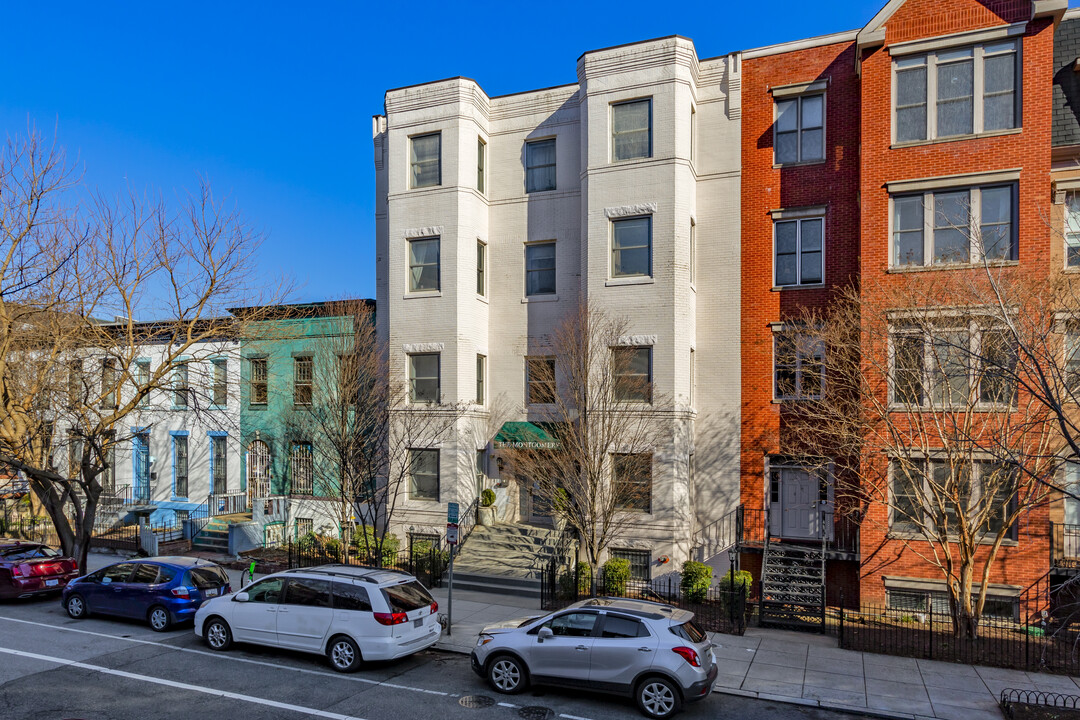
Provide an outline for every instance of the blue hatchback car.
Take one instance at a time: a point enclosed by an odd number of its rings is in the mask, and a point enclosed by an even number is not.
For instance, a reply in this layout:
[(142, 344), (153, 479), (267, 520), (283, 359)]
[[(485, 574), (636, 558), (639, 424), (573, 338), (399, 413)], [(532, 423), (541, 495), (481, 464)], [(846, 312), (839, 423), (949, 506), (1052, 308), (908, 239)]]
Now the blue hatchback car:
[(86, 618), (91, 613), (146, 620), (155, 631), (164, 632), (177, 623), (191, 620), (204, 600), (232, 592), (227, 573), (218, 565), (195, 558), (177, 557), (154, 557), (117, 563), (73, 580), (63, 589), (62, 602), (69, 615), (76, 619)]

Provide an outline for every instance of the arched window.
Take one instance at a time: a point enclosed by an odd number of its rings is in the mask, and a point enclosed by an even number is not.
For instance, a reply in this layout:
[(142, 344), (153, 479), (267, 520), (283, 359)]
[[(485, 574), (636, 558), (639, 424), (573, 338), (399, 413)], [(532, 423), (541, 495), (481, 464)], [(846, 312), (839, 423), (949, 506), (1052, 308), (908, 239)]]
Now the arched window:
[(260, 440), (253, 440), (249, 446), (247, 456), (247, 486), (249, 497), (253, 500), (257, 498), (264, 498), (270, 496), (270, 451), (268, 445)]

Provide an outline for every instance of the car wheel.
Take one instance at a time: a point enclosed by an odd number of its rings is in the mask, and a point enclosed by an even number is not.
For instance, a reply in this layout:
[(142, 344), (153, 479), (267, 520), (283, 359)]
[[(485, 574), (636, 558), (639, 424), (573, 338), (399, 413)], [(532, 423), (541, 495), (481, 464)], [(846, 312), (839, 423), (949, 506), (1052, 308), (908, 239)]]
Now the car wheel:
[(354, 672), (359, 669), (362, 658), (360, 650), (356, 643), (350, 638), (346, 636), (337, 636), (331, 639), (327, 649), (327, 658), (334, 670), (345, 673)]
[(508, 655), (500, 655), (490, 661), (487, 674), (489, 682), (496, 691), (506, 694), (515, 694), (524, 690), (528, 684), (527, 673), (523, 663), (515, 657)]
[(225, 651), (231, 646), (232, 642), (231, 630), (225, 621), (217, 617), (213, 617), (204, 624), (203, 634), (206, 644), (212, 649), (218, 651)]
[(170, 629), (172, 624), (168, 611), (163, 607), (159, 605), (153, 607), (149, 610), (147, 618), (152, 629), (158, 632), (164, 632)]
[(89, 614), (89, 610), (83, 597), (78, 594), (72, 594), (65, 603), (65, 607), (70, 617), (74, 619), (81, 619), (86, 618)]
[(658, 719), (666, 719), (678, 712), (681, 707), (681, 696), (675, 685), (670, 681), (661, 677), (651, 677), (643, 681), (638, 687), (635, 695), (638, 707), (642, 713), (648, 717)]

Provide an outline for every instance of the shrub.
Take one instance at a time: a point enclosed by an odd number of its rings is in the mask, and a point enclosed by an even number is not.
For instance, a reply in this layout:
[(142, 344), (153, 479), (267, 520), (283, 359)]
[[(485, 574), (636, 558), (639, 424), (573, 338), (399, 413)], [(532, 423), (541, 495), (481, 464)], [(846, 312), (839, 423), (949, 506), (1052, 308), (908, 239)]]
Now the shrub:
[(341, 557), (342, 543), (336, 538), (321, 538), (322, 551), (336, 561), (340, 561)]
[(713, 570), (710, 566), (694, 561), (685, 561), (682, 567), (681, 576), (681, 589), (684, 600), (693, 603), (700, 603), (705, 601), (711, 584)]
[(493, 489), (487, 487), (481, 494), (481, 505), (484, 507), (491, 507), (496, 501), (496, 495)]
[(602, 572), (604, 588), (604, 592), (609, 595), (618, 596), (625, 596), (628, 582), (630, 578), (630, 561), (622, 558), (610, 558), (602, 567)]
[(576, 578), (577, 590), (579, 595), (592, 595), (592, 590), (593, 573), (591, 565), (587, 562), (579, 562), (576, 567)]
[[(374, 564), (376, 560), (374, 555), (376, 540), (375, 529), (371, 526), (362, 526), (356, 528), (353, 533), (351, 543), (358, 558), (364, 562)], [(382, 554), (382, 566), (391, 565), (396, 561), (400, 546), (400, 541), (398, 537), (390, 532), (383, 537)]]
[[(751, 595), (752, 577), (750, 571), (739, 571), (735, 574), (734, 581), (734, 585), (737, 591), (740, 587), (747, 598)], [(732, 583), (732, 573), (730, 569), (719, 581), (717, 586), (719, 589), (731, 591)]]

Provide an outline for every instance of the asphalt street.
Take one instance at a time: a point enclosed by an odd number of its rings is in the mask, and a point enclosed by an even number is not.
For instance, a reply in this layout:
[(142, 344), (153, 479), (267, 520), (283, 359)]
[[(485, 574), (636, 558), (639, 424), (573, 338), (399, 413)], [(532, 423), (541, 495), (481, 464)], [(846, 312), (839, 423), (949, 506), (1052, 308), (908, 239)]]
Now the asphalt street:
[[(55, 598), (40, 600), (0, 603), (0, 716), (5, 720), (151, 720), (159, 718), (235, 718), (297, 720), (308, 718), (382, 720), (407, 720), (433, 717), (466, 720), (598, 720), (640, 717), (630, 700), (585, 693), (540, 689), (513, 696), (498, 695), (471, 672), (467, 656), (431, 651), (390, 663), (370, 663), (353, 676), (334, 673), (320, 657), (251, 646), (238, 646), (225, 653), (211, 652), (187, 626), (157, 634), (144, 624), (96, 617), (80, 621), (70, 620)], [(680, 718), (702, 720), (706, 718), (839, 720), (853, 715), (715, 694), (703, 701), (689, 706)]]

